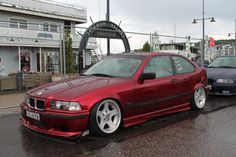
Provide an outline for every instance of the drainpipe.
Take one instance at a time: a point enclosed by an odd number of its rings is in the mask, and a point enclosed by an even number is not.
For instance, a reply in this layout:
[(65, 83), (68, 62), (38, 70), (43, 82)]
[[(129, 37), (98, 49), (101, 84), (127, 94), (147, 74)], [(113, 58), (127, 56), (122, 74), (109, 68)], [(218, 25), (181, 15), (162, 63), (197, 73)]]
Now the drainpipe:
[(18, 62), (18, 70), (21, 71), (21, 48), (22, 47), (18, 46), (18, 57), (19, 55)]

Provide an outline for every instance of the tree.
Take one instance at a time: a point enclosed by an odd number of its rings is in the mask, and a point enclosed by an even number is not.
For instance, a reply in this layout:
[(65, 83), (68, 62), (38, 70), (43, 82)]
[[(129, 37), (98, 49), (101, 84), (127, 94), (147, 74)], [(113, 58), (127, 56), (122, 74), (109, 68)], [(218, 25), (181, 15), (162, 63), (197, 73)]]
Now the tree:
[(66, 72), (68, 73), (72, 73), (74, 72), (73, 57), (72, 41), (72, 38), (70, 36), (70, 32), (67, 28), (65, 31), (65, 48), (66, 54), (65, 52), (66, 62)]
[(148, 41), (144, 43), (142, 50), (144, 52), (150, 52), (150, 44), (148, 42)]

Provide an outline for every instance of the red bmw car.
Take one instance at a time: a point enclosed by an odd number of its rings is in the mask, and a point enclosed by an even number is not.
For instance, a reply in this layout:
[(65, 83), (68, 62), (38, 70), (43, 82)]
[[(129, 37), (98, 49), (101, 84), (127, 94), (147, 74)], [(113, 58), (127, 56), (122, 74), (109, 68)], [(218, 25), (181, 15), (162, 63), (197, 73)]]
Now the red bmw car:
[(52, 135), (71, 138), (86, 135), (88, 132), (97, 136), (107, 136), (118, 131), (121, 126), (126, 127), (141, 123), (151, 118), (161, 115), (184, 111), (189, 109), (198, 110), (204, 107), (209, 89), (208, 86), (206, 71), (187, 59), (179, 55), (164, 53), (129, 53), (110, 56), (97, 63), (80, 76), (52, 83), (33, 89), (26, 93), (25, 100), (21, 105), (22, 117), (22, 124), (26, 127), (35, 131)]

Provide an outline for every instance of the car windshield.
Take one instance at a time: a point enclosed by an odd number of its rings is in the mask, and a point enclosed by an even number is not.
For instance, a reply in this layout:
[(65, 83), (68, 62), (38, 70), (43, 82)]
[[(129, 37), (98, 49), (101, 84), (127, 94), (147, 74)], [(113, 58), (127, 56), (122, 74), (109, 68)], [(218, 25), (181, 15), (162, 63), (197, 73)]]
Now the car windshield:
[(139, 57), (134, 57), (134, 55), (131, 59), (131, 56), (111, 56), (113, 57), (108, 57), (102, 60), (87, 70), (84, 74), (85, 75), (91, 75), (105, 77), (123, 77), (127, 78), (131, 77), (135, 74), (139, 67), (142, 63), (143, 62), (143, 58)]
[(236, 56), (223, 56), (225, 57), (220, 57), (216, 58), (213, 62), (208, 65), (208, 68), (236, 68)]

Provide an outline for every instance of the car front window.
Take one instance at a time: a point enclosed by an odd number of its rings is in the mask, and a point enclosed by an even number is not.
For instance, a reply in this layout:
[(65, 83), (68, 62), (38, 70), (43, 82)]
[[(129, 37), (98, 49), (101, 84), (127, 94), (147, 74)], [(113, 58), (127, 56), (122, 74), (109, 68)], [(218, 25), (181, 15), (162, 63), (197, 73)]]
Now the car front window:
[(139, 57), (123, 56), (111, 56), (113, 57), (108, 57), (99, 62), (87, 70), (84, 74), (85, 75), (90, 75), (108, 77), (123, 77), (128, 78), (133, 76), (136, 72), (143, 61), (143, 59)]
[(212, 63), (207, 66), (210, 68), (236, 68), (236, 57), (232, 56), (226, 56), (224, 57), (219, 57), (215, 59)]
[(173, 71), (171, 63), (169, 56), (159, 56), (157, 57), (153, 57), (149, 62), (145, 68), (144, 71), (144, 73), (148, 73), (150, 72), (155, 73), (157, 78), (165, 77), (173, 75)]

